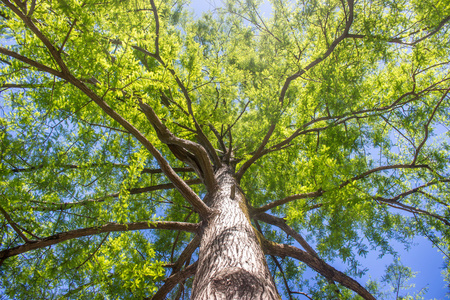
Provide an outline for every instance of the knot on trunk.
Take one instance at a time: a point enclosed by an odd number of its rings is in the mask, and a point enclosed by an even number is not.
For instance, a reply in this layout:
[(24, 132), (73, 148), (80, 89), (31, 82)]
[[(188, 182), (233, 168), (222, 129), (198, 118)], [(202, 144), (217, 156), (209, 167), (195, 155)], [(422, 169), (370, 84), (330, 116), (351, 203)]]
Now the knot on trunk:
[(224, 270), (220, 273), (213, 279), (212, 284), (212, 288), (216, 293), (217, 297), (218, 292), (222, 294), (220, 299), (257, 299), (258, 295), (263, 295), (264, 287), (261, 283), (262, 281), (249, 272), (243, 269), (239, 268), (229, 268)]

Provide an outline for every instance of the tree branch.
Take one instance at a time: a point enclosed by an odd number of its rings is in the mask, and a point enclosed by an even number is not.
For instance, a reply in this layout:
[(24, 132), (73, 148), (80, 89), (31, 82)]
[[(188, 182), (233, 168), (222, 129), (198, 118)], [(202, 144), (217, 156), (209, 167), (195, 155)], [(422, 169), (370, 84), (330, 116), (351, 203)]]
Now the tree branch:
[(175, 186), (183, 196), (203, 218), (207, 218), (213, 212), (201, 199), (174, 171), (166, 160), (161, 154), (153, 145), (142, 133), (123, 117), (113, 109), (98, 95), (86, 86), (83, 82), (72, 75), (62, 60), (57, 50), (51, 43), (40, 31), (31, 20), (7, 0), (0, 0), (14, 11), (40, 40), (41, 40), (48, 49), (52, 56), (60, 67), (63, 72), (59, 72), (16, 54), (4, 48), (0, 48), (0, 52), (11, 56), (21, 60), (31, 65), (38, 67), (44, 71), (59, 77), (65, 79), (91, 99), (107, 114), (122, 126), (129, 132), (154, 156), (164, 173)]
[(333, 41), (325, 53), (320, 57), (316, 59), (303, 69), (287, 78), (284, 84), (279, 97), (279, 103), (283, 103), (284, 98), (291, 81), (293, 81), (324, 60), (331, 54), (339, 43), (343, 40), (348, 37), (349, 31), (354, 19), (354, 0), (348, 0), (347, 2), (349, 7), (349, 11), (348, 16), (346, 14), (346, 26), (343, 33)]
[(345, 274), (337, 270), (322, 260), (312, 255), (293, 246), (283, 244), (279, 244), (263, 239), (264, 250), (266, 254), (279, 256), (283, 258), (287, 256), (300, 260), (329, 280), (337, 282), (355, 292), (365, 299), (371, 300), (375, 300), (374, 296), (369, 293), (366, 289), (353, 279)]
[(416, 151), (415, 155), (412, 162), (411, 161), (411, 165), (414, 165), (416, 163), (419, 153), (421, 149), (424, 145), (428, 138), (429, 128), (429, 126), (438, 108), (450, 91), (450, 88), (448, 88), (441, 98), (437, 104), (434, 108), (430, 117), (427, 123), (424, 127), (425, 131), (425, 135), (422, 141), (417, 148)]
[(318, 191), (308, 193), (292, 195), (279, 200), (273, 201), (269, 203), (258, 208), (254, 208), (252, 211), (252, 214), (257, 215), (264, 212), (268, 210), (295, 200), (301, 199), (314, 198), (318, 197), (324, 194), (325, 190), (324, 192), (322, 189), (316, 190)]
[[(326, 191), (321, 188), (316, 191), (307, 193), (292, 195), (279, 200), (273, 201), (269, 203), (258, 208), (254, 208), (251, 212), (255, 215), (262, 213), (268, 210), (273, 208), (299, 199), (316, 198), (323, 195)], [(363, 173), (341, 183), (338, 187), (340, 189), (351, 183), (364, 178), (373, 173), (378, 172), (385, 170), (399, 169), (406, 168), (406, 169), (411, 168), (429, 168), (428, 165), (409, 165), (397, 164), (399, 165), (385, 166), (381, 166), (367, 171)]]
[(166, 299), (166, 295), (179, 283), (194, 275), (197, 269), (197, 266), (198, 262), (195, 262), (187, 267), (182, 271), (176, 273), (172, 275), (166, 279), (164, 284), (157, 292), (152, 298), (146, 298), (144, 299), (158, 300), (162, 300)]
[(191, 223), (177, 222), (161, 221), (153, 222), (147, 221), (149, 222), (138, 222), (125, 224), (111, 223), (101, 226), (78, 229), (60, 233), (37, 240), (31, 240), (22, 245), (0, 251), (0, 265), (6, 258), (24, 253), (33, 250), (42, 248), (60, 243), (69, 240), (81, 237), (95, 235), (100, 233), (115, 232), (131, 231), (135, 230), (152, 229), (181, 230), (189, 232), (196, 232), (199, 227), (199, 224)]
[(101, 241), (94, 251), (80, 264), (75, 268), (77, 270), (90, 260), (98, 251), (104, 243), (108, 237), (110, 233), (111, 232), (108, 232)]
[(441, 216), (437, 214), (426, 211), (413, 206), (407, 205), (400, 202), (398, 200), (403, 198), (407, 196), (418, 192), (420, 193), (422, 189), (440, 183), (446, 183), (450, 182), (450, 179), (439, 180), (430, 182), (409, 190), (398, 195), (392, 198), (385, 198), (380, 196), (372, 197), (375, 200), (385, 203), (390, 206), (394, 208), (401, 209), (408, 212), (412, 213), (416, 213), (429, 216), (430, 217), (435, 218), (441, 221), (448, 226), (450, 226), (450, 221)]
[[(110, 165), (114, 167), (125, 168), (129, 167), (129, 165), (123, 164), (113, 163), (109, 163), (107, 162), (102, 164), (94, 163), (88, 166), (85, 165), (81, 167), (78, 165), (72, 164), (58, 165), (54, 167), (58, 168), (71, 169), (88, 168), (93, 167), (106, 166)], [(15, 173), (30, 172), (44, 168), (47, 166), (42, 164), (34, 166), (27, 168), (13, 168), (8, 171)], [(160, 174), (164, 172), (160, 169), (156, 169), (144, 168), (141, 172), (141, 174)], [(182, 167), (178, 168), (173, 168), (174, 171), (180, 173), (189, 172), (193, 172), (193, 169), (189, 167)]]
[(450, 221), (447, 220), (443, 217), (439, 215), (411, 206), (403, 204), (399, 202), (391, 202), (387, 199), (380, 197), (378, 197), (374, 198), (378, 201), (386, 203), (388, 206), (393, 208), (398, 209), (414, 214), (420, 214), (435, 218), (443, 222), (445, 225), (450, 226)]
[(293, 300), (291, 293), (292, 293), (287, 281), (286, 276), (281, 264), (279, 263), (277, 258), (273, 255), (271, 255), (271, 257), (275, 264), (279, 270), (281, 272), (284, 284), (288, 293), (289, 299), (292, 300)]
[(213, 132), (217, 139), (219, 143), (221, 150), (225, 153), (227, 152), (227, 148), (224, 142), (223, 137), (212, 124), (209, 124), (209, 126), (212, 132)]
[[(429, 33), (422, 37), (412, 42), (407, 42), (403, 41), (403, 38), (392, 38), (386, 41), (386, 42), (391, 43), (395, 43), (403, 45), (412, 46), (414, 46), (420, 42), (430, 37), (438, 32), (446, 23), (450, 21), (450, 16), (448, 16), (442, 20), (435, 29), (429, 32)], [(355, 34), (349, 34), (348, 37), (351, 38), (356, 38), (360, 39), (368, 37), (367, 35)], [(423, 30), (419, 30), (414, 33), (420, 32), (424, 31)], [(377, 38), (376, 35), (375, 38)]]
[[(339, 43), (347, 37), (350, 28), (353, 22), (353, 5), (354, 0), (348, 0), (349, 10), (348, 17), (346, 14), (346, 26), (343, 33), (339, 37), (334, 40), (323, 56), (316, 59), (303, 69), (287, 78), (282, 88), (278, 99), (278, 103), (283, 107), (283, 102), (287, 91), (289, 87), (291, 82), (299, 77), (309, 70), (317, 65), (328, 57), (334, 50)], [(261, 144), (250, 159), (243, 164), (236, 174), (236, 178), (239, 182), (242, 177), (247, 169), (258, 159), (268, 152), (263, 151), (265, 146), (269, 140), (275, 129), (276, 123), (273, 123), (270, 127), (268, 131)]]
[(386, 166), (382, 166), (372, 169), (345, 181), (339, 185), (339, 188), (345, 187), (347, 185), (351, 183), (360, 179), (362, 179), (373, 173), (374, 173), (386, 170), (399, 169), (416, 169), (420, 168), (429, 169), (429, 166), (424, 164), (422, 165), (402, 164), (398, 164), (396, 165)]
[[(6, 6), (14, 12), (37, 37), (43, 42), (45, 46), (49, 51), (57, 64), (61, 68), (61, 73), (57, 73), (67, 75), (70, 73), (69, 70), (63, 61), (59, 52), (56, 48), (50, 41), (35, 25), (30, 17), (23, 13), (15, 6), (7, 0), (1, 0)], [(61, 77), (56, 74), (51, 74)]]
[(159, 32), (160, 28), (159, 17), (156, 6), (154, 0), (150, 0), (150, 2), (155, 21), (155, 33), (156, 37), (155, 38), (155, 56), (158, 57), (159, 57)]
[[(288, 293), (289, 299), (292, 300), (291, 291), (288, 282), (286, 278), (285, 273), (281, 265), (278, 261), (276, 257), (273, 255), (270, 256), (279, 270), (281, 272), (284, 284)], [(263, 233), (258, 221), (256, 219), (255, 222), (256, 227), (261, 234), (263, 234)], [(274, 280), (276, 274), (274, 274)]]
[[(379, 108), (366, 109), (345, 113), (339, 116), (330, 116), (320, 117), (307, 122), (304, 124), (287, 138), (275, 145), (271, 146), (267, 153), (268, 153), (272, 150), (280, 149), (284, 146), (290, 143), (294, 139), (299, 136), (311, 132), (318, 132), (340, 124), (342, 124), (353, 119), (366, 118), (370, 116), (368, 113), (380, 113), (397, 107), (398, 103), (405, 98), (409, 96), (415, 96), (412, 100), (408, 100), (408, 101), (401, 104), (405, 104), (417, 98), (417, 96), (426, 91), (424, 90), (418, 93), (412, 92), (406, 93), (397, 98), (391, 105)], [(310, 129), (304, 129), (316, 123), (323, 121), (328, 121), (330, 120), (334, 120), (334, 123), (323, 127)]]
[[(405, 93), (400, 96), (390, 105), (378, 108), (366, 109), (345, 113), (339, 116), (330, 116), (320, 117), (307, 122), (304, 124), (287, 138), (284, 140), (268, 148), (261, 151), (257, 159), (258, 159), (267, 154), (276, 151), (281, 150), (287, 147), (292, 140), (301, 135), (313, 132), (319, 132), (334, 126), (342, 124), (353, 119), (357, 119), (370, 117), (369, 113), (377, 113), (386, 112), (399, 107), (400, 106), (411, 102), (417, 99), (421, 94), (432, 91), (435, 86), (446, 81), (450, 80), (450, 78), (448, 78), (432, 84), (426, 88), (419, 92), (412, 91)], [(323, 121), (328, 121), (334, 119), (334, 123), (318, 128), (304, 129), (316, 123)], [(400, 104), (400, 102), (409, 96), (414, 96), (414, 97)]]
[[(140, 101), (139, 105), (147, 118), (154, 128), (159, 139), (167, 145), (175, 145), (183, 148), (193, 153), (196, 157), (190, 157), (186, 152), (184, 157), (179, 157), (190, 164), (195, 169), (197, 162), (199, 167), (198, 175), (202, 177), (208, 190), (213, 190), (217, 184), (212, 166), (209, 160), (209, 157), (203, 146), (191, 141), (182, 139), (176, 136), (163, 124), (154, 111), (151, 106), (141, 101)], [(172, 148), (171, 150), (176, 150)]]
[(6, 88), (4, 89), (13, 88), (19, 88), (24, 89), (29, 88), (33, 89), (42, 87), (46, 87), (46, 85), (40, 84), (16, 84), (10, 83), (12, 84), (6, 83), (1, 85), (0, 86), (1, 89)]
[(64, 74), (58, 71), (40, 63), (30, 59), (15, 52), (9, 50), (0, 46), (0, 53), (14, 58), (19, 60), (31, 66), (36, 68), (40, 71), (42, 71), (51, 74), (60, 78), (64, 79)]
[(16, 225), (16, 224), (11, 218), (8, 213), (4, 210), (2, 206), (0, 206), (0, 212), (4, 217), (16, 233), (21, 237), (24, 242), (29, 242), (29, 240)]
[[(180, 236), (181, 232), (177, 232), (177, 234), (173, 243), (172, 246), (170, 258), (170, 262), (173, 262), (174, 255), (175, 249), (178, 243)], [(187, 215), (184, 219), (183, 222), (187, 222), (191, 216), (193, 212), (194, 211), (189, 211)]]
[(315, 300), (312, 298), (307, 294), (303, 292), (292, 291), (291, 293), (296, 294), (302, 295), (306, 297), (311, 300)]
[(178, 259), (172, 266), (172, 274), (174, 274), (180, 271), (182, 266), (191, 256), (198, 247), (200, 244), (201, 239), (200, 239), (199, 235), (195, 235), (195, 236), (189, 243), (185, 248), (178, 258)]
[(263, 151), (270, 138), (273, 133), (276, 126), (274, 122), (270, 127), (264, 138), (262, 142), (251, 158), (243, 164), (237, 172), (235, 176), (235, 177), (238, 183), (241, 179), (244, 174), (251, 165), (258, 159), (263, 156), (264, 152), (265, 151)]
[[(263, 213), (255, 216), (255, 218), (264, 222), (278, 227), (282, 230), (287, 234), (292, 237), (311, 255), (319, 259), (321, 259), (317, 253), (306, 241), (301, 235), (301, 234), (296, 231), (286, 223), (284, 219), (273, 216), (266, 213)], [(335, 282), (327, 278), (330, 285), (333, 285), (335, 292), (338, 296), (340, 292), (338, 287), (336, 286)]]
[(273, 216), (266, 213), (261, 213), (257, 215), (252, 216), (256, 219), (272, 225), (276, 226), (282, 230), (287, 234), (292, 237), (310, 254), (316, 257), (319, 257), (315, 250), (310, 246), (302, 236), (291, 227), (288, 225), (284, 219)]
[[(119, 197), (120, 193), (116, 192), (117, 193), (109, 194), (100, 198), (92, 199), (88, 199), (80, 201), (74, 202), (54, 203), (56, 202), (38, 202), (38, 203), (53, 206), (50, 208), (43, 208), (42, 211), (47, 211), (62, 210), (70, 208), (74, 206), (87, 205), (93, 203), (97, 203), (104, 202), (108, 198), (115, 198)], [(165, 184), (161, 184), (153, 186), (146, 187), (140, 188), (133, 188), (128, 190), (131, 195), (139, 194), (159, 190), (163, 190), (172, 189), (176, 186), (172, 183), (167, 183)], [(193, 179), (191, 180), (187, 180), (185, 181), (187, 185), (193, 185), (202, 183), (200, 179)]]
[(61, 54), (67, 41), (68, 41), (70, 35), (77, 22), (77, 19), (75, 19), (72, 23), (69, 30), (64, 39), (58, 51), (59, 54)]
[(133, 46), (133, 48), (148, 56), (152, 57), (158, 61), (165, 69), (169, 71), (174, 78), (182, 92), (186, 100), (188, 108), (188, 111), (192, 118), (194, 122), (197, 132), (198, 138), (200, 142), (205, 148), (204, 150), (209, 154), (213, 162), (216, 167), (221, 167), (221, 162), (217, 155), (214, 148), (210, 142), (205, 135), (203, 131), (197, 121), (193, 113), (192, 106), (192, 101), (189, 95), (189, 91), (188, 90), (176, 74), (175, 70), (168, 67), (163, 60), (160, 55), (159, 48), (159, 32), (160, 26), (159, 21), (159, 17), (156, 6), (153, 0), (151, 0), (152, 9), (154, 16), (156, 25), (155, 32), (156, 30), (155, 47), (155, 53), (152, 53), (138, 46)]
[(247, 101), (247, 102), (239, 115), (235, 120), (227, 129), (223, 134), (222, 136), (225, 136), (234, 126), (239, 120), (242, 117), (251, 101)]

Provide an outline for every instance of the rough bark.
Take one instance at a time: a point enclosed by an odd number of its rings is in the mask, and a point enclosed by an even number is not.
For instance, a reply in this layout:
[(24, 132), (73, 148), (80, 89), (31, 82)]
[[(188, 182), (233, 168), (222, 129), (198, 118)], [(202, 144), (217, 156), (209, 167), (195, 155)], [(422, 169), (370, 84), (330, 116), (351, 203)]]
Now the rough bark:
[(217, 212), (204, 223), (201, 232), (201, 240), (197, 271), (192, 292), (192, 299), (198, 300), (203, 299), (207, 300), (218, 299), (228, 300), (233, 299), (280, 299), (272, 277), (269, 271), (261, 244), (251, 223), (244, 196), (240, 191), (230, 169), (223, 167), (216, 172), (216, 177), (218, 184), (218, 189), (206, 195), (205, 202)]

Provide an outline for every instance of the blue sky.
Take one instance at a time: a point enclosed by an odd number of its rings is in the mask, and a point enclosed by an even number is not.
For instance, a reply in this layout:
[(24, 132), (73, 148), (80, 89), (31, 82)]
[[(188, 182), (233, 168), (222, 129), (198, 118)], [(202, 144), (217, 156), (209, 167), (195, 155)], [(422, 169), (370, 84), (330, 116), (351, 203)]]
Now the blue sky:
[[(397, 249), (401, 254), (401, 262), (406, 266), (410, 267), (413, 272), (417, 272), (417, 276), (408, 282), (416, 286), (409, 291), (418, 291), (427, 286), (429, 291), (424, 295), (425, 299), (447, 299), (445, 295), (449, 291), (446, 283), (443, 279), (441, 272), (444, 265), (443, 254), (436, 249), (432, 247), (432, 243), (424, 237), (416, 237), (410, 250), (408, 251), (404, 250), (402, 245), (395, 241), (391, 243), (398, 245)], [(369, 270), (365, 276), (357, 281), (363, 284), (371, 277), (374, 280), (379, 279), (383, 276), (386, 266), (395, 261), (392, 256), (387, 255), (381, 259), (378, 258), (378, 253), (375, 251), (368, 254), (366, 258), (360, 260)], [(198, 18), (202, 13), (215, 8), (221, 5), (222, 1), (218, 0), (191, 0), (190, 7)], [(270, 5), (266, 0), (261, 8), (265, 16), (270, 16)], [(339, 270), (344, 271), (345, 265), (336, 261), (330, 264)], [(399, 294), (406, 295), (404, 291)]]

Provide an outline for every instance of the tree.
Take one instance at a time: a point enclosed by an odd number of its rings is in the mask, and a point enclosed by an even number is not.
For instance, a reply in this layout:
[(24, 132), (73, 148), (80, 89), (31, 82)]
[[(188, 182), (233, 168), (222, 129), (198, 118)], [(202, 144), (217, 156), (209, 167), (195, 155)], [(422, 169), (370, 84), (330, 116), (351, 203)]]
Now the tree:
[[(446, 255), (450, 243), (449, 154), (448, 132), (450, 76), (450, 6), (443, 0), (368, 1), (308, 0), (297, 1), (273, 0), (271, 18), (263, 18), (257, 1), (229, 1), (214, 13), (192, 18), (182, 1), (95, 0), (1, 0), (0, 31), (3, 44), (0, 48), (2, 105), (1, 124), (1, 267), (3, 290), (10, 298), (105, 298), (280, 299), (280, 291), (289, 299), (299, 298), (320, 299), (374, 299), (378, 291), (357, 281), (364, 271), (357, 258), (369, 252), (397, 254), (389, 242), (393, 238), (407, 245), (416, 234), (428, 237)], [(306, 266), (319, 274), (310, 282), (301, 276)], [(347, 264), (347, 270), (338, 270), (331, 265), (336, 258)]]
[[(382, 282), (389, 284), (391, 286), (391, 290), (394, 294), (396, 299), (405, 299), (401, 295), (399, 298), (399, 294), (402, 289), (408, 289), (414, 285), (408, 285), (407, 283), (409, 279), (413, 278), (417, 274), (414, 272), (412, 272), (410, 268), (403, 266), (401, 262), (398, 260), (388, 266), (386, 271), (386, 275), (382, 277)], [(410, 295), (408, 298), (413, 299)]]

